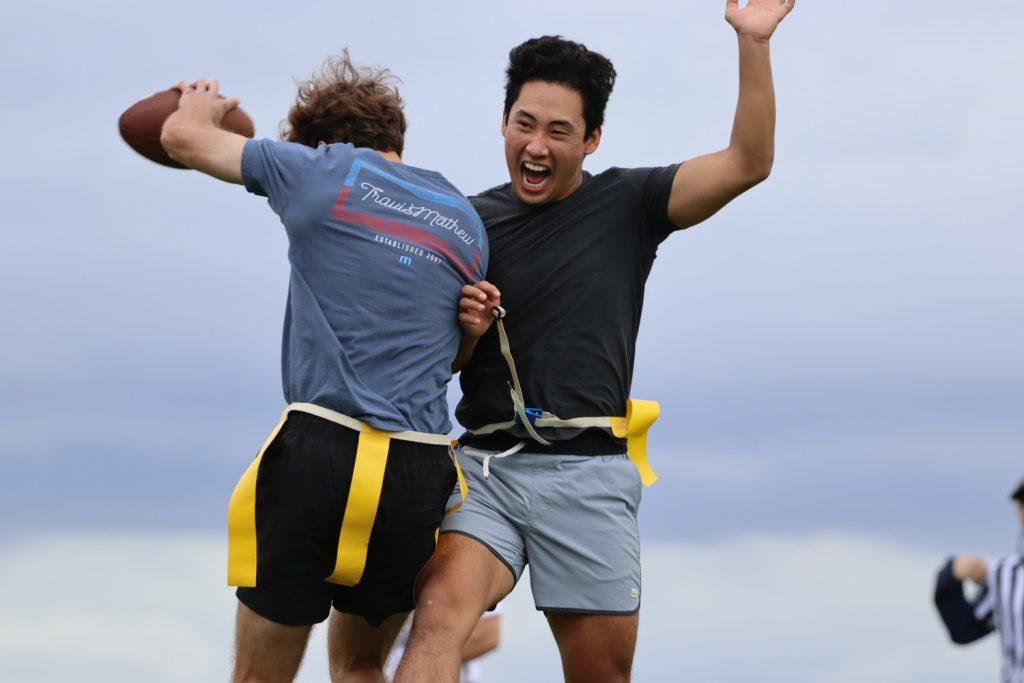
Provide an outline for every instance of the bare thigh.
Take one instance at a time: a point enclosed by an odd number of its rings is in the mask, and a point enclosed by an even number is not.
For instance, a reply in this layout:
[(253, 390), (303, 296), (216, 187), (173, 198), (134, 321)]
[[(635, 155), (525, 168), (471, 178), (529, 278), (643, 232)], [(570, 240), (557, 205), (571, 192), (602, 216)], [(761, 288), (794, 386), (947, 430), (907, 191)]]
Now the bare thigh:
[(623, 616), (562, 613), (545, 613), (560, 652), (566, 683), (616, 683), (629, 681), (636, 642), (639, 613)]
[(293, 680), (301, 663), (311, 626), (290, 626), (277, 623), (263, 617), (239, 602), (236, 619), (235, 662), (232, 683), (243, 683), (258, 681), (262, 683), (287, 683)]
[(460, 604), (480, 605), (480, 613), (496, 604), (512, 590), (515, 584), (515, 578), (506, 565), (500, 560), (482, 543), (471, 537), (457, 533), (444, 533), (439, 536), (437, 548), (417, 578), (415, 588), (418, 609), (425, 586), (448, 584), (457, 594)]

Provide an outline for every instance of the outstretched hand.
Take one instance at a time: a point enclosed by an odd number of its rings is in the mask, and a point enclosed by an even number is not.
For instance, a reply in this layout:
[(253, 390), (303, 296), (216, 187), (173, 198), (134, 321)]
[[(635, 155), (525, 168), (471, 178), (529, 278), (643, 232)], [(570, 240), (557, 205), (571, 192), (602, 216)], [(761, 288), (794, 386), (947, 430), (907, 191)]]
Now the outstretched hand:
[(737, 32), (741, 36), (766, 41), (770, 39), (778, 25), (793, 8), (796, 0), (747, 0), (744, 7), (740, 8), (740, 0), (726, 0), (726, 20)]

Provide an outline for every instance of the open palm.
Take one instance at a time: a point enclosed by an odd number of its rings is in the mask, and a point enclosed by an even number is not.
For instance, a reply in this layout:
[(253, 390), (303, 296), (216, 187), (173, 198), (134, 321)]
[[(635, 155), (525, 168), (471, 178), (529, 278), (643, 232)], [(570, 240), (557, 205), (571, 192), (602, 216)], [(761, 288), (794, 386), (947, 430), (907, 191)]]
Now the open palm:
[(779, 23), (793, 8), (796, 0), (747, 0), (747, 5), (741, 9), (739, 0), (727, 0), (726, 19), (740, 35), (766, 40), (770, 38)]

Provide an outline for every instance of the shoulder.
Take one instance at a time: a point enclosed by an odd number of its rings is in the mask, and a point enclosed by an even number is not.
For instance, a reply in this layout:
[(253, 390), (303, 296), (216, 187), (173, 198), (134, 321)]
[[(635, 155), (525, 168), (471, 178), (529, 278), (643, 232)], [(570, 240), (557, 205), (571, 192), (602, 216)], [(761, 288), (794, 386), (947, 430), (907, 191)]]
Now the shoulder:
[(625, 182), (633, 190), (639, 194), (652, 187), (670, 185), (674, 179), (680, 164), (676, 163), (664, 166), (642, 167), (633, 167), (629, 168), (619, 167), (611, 167), (603, 174)]
[(247, 141), (243, 149), (242, 162), (243, 172), (247, 170), (255, 171), (262, 167), (275, 169), (279, 172), (299, 171), (309, 166), (331, 154), (330, 148), (335, 146), (322, 146), (314, 148), (298, 143), (264, 138)]
[(1018, 553), (1014, 553), (997, 559), (990, 563), (994, 566), (1005, 567), (1011, 567), (1020, 565), (1024, 565), (1024, 555)]
[(653, 197), (663, 198), (667, 200), (678, 165), (660, 167), (611, 167), (597, 174), (591, 176), (583, 188), (582, 194), (589, 196), (596, 194), (601, 196), (606, 200), (613, 198), (617, 201), (632, 201), (640, 205), (645, 204)]
[(376, 155), (373, 151), (354, 147), (347, 143), (326, 144), (315, 147), (310, 147), (300, 143), (284, 141), (265, 141), (271, 143), (270, 151), (279, 158), (289, 159), (299, 164), (323, 166), (327, 168), (337, 168), (341, 166), (349, 166), (356, 159), (370, 159), (369, 154)]
[(989, 586), (995, 586), (999, 585), (1005, 581), (1015, 581), (1014, 574), (1017, 572), (1024, 572), (1024, 557), (1020, 554), (1013, 554), (999, 558), (988, 563), (987, 582)]
[(383, 170), (386, 175), (396, 178), (405, 190), (422, 199), (432, 200), (441, 205), (455, 209), (475, 221), (479, 222), (477, 214), (473, 209), (469, 199), (445, 174), (438, 170), (408, 165), (403, 163), (395, 164), (391, 162), (384, 161)]
[(246, 141), (242, 151), (241, 162), (242, 180), (247, 190), (258, 195), (269, 197), (276, 210), (283, 209), (286, 203), (286, 197), (301, 187), (301, 181), (322, 151), (297, 143), (274, 140), (264, 138)]
[(619, 184), (622, 188), (620, 196), (624, 197), (628, 195), (639, 219), (645, 227), (645, 232), (654, 238), (654, 244), (659, 244), (678, 228), (668, 215), (669, 203), (672, 195), (679, 164), (671, 164), (666, 166), (631, 168), (609, 168), (609, 174), (620, 180)]
[(299, 157), (312, 158), (321, 154), (327, 147), (314, 148), (294, 142), (261, 138), (246, 141), (245, 148), (246, 153), (260, 153), (268, 156), (281, 157)]
[(481, 219), (487, 220), (487, 216), (503, 210), (503, 207), (508, 207), (513, 204), (513, 200), (510, 183), (506, 183), (495, 186), (468, 198), (473, 207), (480, 215)]
[(511, 183), (506, 182), (492, 187), (477, 194), (469, 197), (470, 201), (474, 203), (478, 202), (482, 202), (506, 200), (510, 194)]

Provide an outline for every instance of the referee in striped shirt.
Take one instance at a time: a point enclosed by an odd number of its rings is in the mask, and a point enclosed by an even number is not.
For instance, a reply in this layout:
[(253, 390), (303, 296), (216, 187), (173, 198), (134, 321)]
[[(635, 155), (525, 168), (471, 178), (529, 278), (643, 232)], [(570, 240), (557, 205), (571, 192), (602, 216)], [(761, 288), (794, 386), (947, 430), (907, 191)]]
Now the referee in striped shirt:
[[(940, 615), (954, 643), (963, 645), (976, 641), (994, 630), (999, 631), (1002, 647), (1002, 683), (1024, 683), (1024, 534), (1021, 535), (1016, 553), (998, 560), (989, 565), (982, 558), (972, 555), (957, 555), (948, 560), (937, 577), (934, 599)], [(1011, 494), (1011, 499), (1017, 503), (1019, 521), (1024, 529), (1024, 479)], [(981, 589), (976, 598), (970, 601), (964, 596), (963, 580), (969, 580), (979, 585)]]

